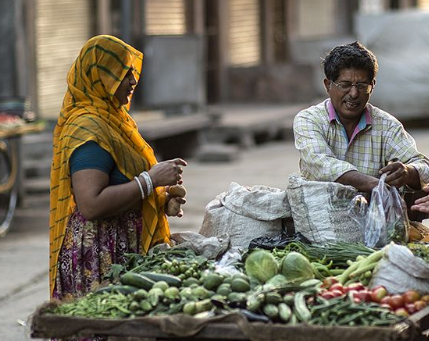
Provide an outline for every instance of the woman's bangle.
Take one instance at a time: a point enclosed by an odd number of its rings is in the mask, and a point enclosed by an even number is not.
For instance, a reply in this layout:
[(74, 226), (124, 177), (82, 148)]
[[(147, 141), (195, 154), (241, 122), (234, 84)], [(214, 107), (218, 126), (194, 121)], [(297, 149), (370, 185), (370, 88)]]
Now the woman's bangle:
[(153, 184), (150, 176), (147, 171), (143, 171), (140, 175), (143, 177), (146, 183), (147, 189), (147, 196), (149, 196), (153, 191)]
[(134, 181), (135, 179), (139, 187), (141, 194), (143, 200), (145, 196), (142, 185), (140, 181), (137, 176), (134, 177)]

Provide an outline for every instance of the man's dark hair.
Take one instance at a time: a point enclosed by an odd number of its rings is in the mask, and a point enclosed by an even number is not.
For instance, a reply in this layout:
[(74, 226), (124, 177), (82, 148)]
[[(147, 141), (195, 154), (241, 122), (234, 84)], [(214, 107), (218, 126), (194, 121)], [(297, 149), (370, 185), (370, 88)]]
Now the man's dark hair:
[(374, 54), (359, 42), (358, 41), (351, 43), (337, 46), (330, 51), (322, 61), (322, 66), (323, 66), (325, 75), (328, 80), (335, 81), (338, 79), (341, 70), (347, 68), (363, 69), (369, 71), (369, 76), (371, 80), (374, 80), (378, 71), (378, 64), (377, 59)]

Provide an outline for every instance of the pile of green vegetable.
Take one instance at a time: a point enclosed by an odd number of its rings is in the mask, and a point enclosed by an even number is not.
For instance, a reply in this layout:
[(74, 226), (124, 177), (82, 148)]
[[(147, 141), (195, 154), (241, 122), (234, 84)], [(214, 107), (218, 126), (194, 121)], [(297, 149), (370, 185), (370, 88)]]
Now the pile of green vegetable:
[(341, 244), (330, 244), (325, 247), (294, 242), (284, 249), (264, 250), (250, 250), (243, 254), (242, 261), (236, 261), (228, 271), (218, 268), (216, 262), (197, 255), (192, 250), (163, 250), (147, 256), (129, 254), (127, 263), (123, 266), (115, 265), (109, 275), (111, 284), (72, 302), (59, 304), (49, 312), (55, 314), (93, 318), (131, 318), (139, 316), (158, 316), (182, 313), (198, 317), (206, 317), (233, 312), (243, 313), (251, 320), (270, 321), (287, 324), (306, 323), (324, 325), (389, 325), (402, 319), (385, 307), (373, 302), (359, 302), (345, 291), (330, 300), (322, 297), (326, 289), (323, 280), (334, 277), (338, 283), (345, 286), (356, 282), (360, 284), (368, 279), (368, 275), (382, 256), (382, 251), (375, 251), (359, 245)]

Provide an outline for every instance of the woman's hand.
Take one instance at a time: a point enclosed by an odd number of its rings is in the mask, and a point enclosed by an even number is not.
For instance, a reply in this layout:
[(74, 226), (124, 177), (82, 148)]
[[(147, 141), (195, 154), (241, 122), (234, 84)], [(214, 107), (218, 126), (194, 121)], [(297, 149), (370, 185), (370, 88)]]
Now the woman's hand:
[(180, 184), (183, 182), (182, 177), (183, 170), (182, 166), (187, 166), (187, 162), (179, 158), (169, 160), (167, 161), (161, 162), (153, 166), (148, 172), (152, 180), (154, 188), (160, 186), (164, 186)]
[[(413, 211), (419, 211), (425, 213), (429, 213), (429, 195), (425, 196), (416, 200), (414, 204), (415, 205), (412, 205), (410, 209)], [(429, 185), (426, 185), (426, 186), (422, 188), (425, 192), (429, 192)]]

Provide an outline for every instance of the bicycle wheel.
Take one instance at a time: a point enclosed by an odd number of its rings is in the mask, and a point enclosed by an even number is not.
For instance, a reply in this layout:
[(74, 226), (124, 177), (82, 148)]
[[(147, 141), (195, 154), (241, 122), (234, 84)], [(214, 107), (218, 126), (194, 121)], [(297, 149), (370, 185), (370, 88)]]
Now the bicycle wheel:
[(4, 236), (10, 227), (13, 217), (17, 202), (18, 194), (18, 188), (16, 183), (18, 168), (17, 146), (15, 141), (12, 138), (7, 140), (0, 140), (0, 237)]

